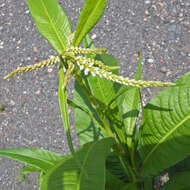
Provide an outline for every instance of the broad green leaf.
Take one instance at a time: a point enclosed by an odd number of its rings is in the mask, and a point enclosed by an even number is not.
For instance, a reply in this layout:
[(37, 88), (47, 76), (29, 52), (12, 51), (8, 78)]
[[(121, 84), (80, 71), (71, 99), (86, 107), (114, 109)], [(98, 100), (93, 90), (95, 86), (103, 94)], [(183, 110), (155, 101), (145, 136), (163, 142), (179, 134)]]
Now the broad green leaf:
[(127, 181), (127, 177), (124, 171), (120, 161), (118, 157), (118, 155), (113, 152), (107, 157), (106, 162), (106, 168), (109, 173), (118, 179), (124, 182), (126, 182)]
[(171, 175), (169, 176), (172, 176), (179, 172), (190, 171), (190, 158), (188, 155), (188, 157), (183, 160), (184, 161), (179, 162), (175, 165), (168, 169), (167, 169), (169, 174)]
[[(99, 127), (98, 128), (98, 123), (93, 121), (89, 114), (88, 114), (80, 109), (76, 108), (74, 111), (75, 124), (78, 138), (79, 138), (80, 144), (84, 144), (91, 141), (97, 140), (103, 137), (104, 136), (101, 131)], [(97, 111), (93, 109), (84, 91), (79, 85), (76, 80), (75, 82), (74, 97), (74, 101), (77, 105), (81, 106), (87, 110), (88, 110), (91, 115), (101, 124), (96, 112)], [(88, 34), (84, 39), (84, 47), (87, 48), (93, 48), (95, 47), (90, 38)], [(92, 57), (92, 55), (88, 55), (92, 58), (95, 58), (95, 56)], [(88, 81), (86, 81), (88, 88), (89, 86)]]
[(74, 46), (79, 46), (82, 40), (86, 35), (91, 30), (101, 17), (104, 11), (107, 1), (108, 0), (86, 0), (86, 1), (83, 8), (77, 25), (73, 42)]
[(137, 184), (130, 183), (128, 184), (124, 187), (120, 190), (139, 190), (136, 185)]
[(142, 135), (140, 152), (143, 160), (142, 167), (142, 175), (147, 175), (156, 174), (163, 170), (163, 169), (168, 168), (173, 165), (182, 160), (190, 154), (190, 129), (189, 131), (190, 123), (190, 72), (180, 78), (177, 82), (179, 86), (166, 89), (162, 91), (149, 102), (143, 110)]
[(155, 178), (151, 177), (147, 177), (149, 178), (144, 178), (144, 189), (147, 190), (153, 190), (153, 187), (152, 189), (153, 185), (153, 179)]
[(59, 161), (65, 158), (64, 157), (64, 156), (60, 154), (55, 153), (42, 149), (30, 149), (22, 148), (14, 149), (8, 148), (10, 149), (0, 149), (0, 156), (6, 157), (14, 160), (28, 164), (32, 166), (40, 169), (44, 171), (46, 171), (56, 164)]
[[(105, 186), (105, 160), (110, 151), (111, 148), (115, 141), (111, 138), (106, 138), (101, 140), (88, 143), (82, 146), (76, 151), (75, 158), (71, 158), (65, 161), (58, 164), (47, 173), (44, 177), (41, 185), (40, 190), (50, 190), (54, 189), (59, 190), (104, 190)], [(77, 158), (77, 163), (76, 161)]]
[(106, 183), (105, 190), (114, 190), (112, 189), (116, 190), (120, 190), (124, 188), (125, 185), (126, 187), (126, 184), (119, 179), (112, 175), (110, 172), (106, 171)]
[[(104, 105), (108, 105), (115, 95), (115, 85), (112, 81), (97, 77), (89, 76), (88, 79), (88, 83), (92, 93), (98, 101), (99, 100)], [(98, 55), (92, 57), (104, 63), (105, 65), (110, 66), (118, 66), (117, 61), (115, 58), (110, 55), (106, 54), (102, 54)], [(89, 37), (88, 35), (87, 35), (84, 40), (84, 47), (87, 48), (95, 48), (95, 47), (92, 41)], [(118, 75), (119, 73), (119, 69), (113, 71), (111, 72)]]
[(71, 27), (68, 19), (66, 15), (63, 11), (61, 7), (59, 5), (56, 0), (27, 0), (28, 5), (33, 18), (37, 27), (39, 31), (49, 42), (58, 53), (60, 53), (64, 50), (67, 43), (67, 39), (68, 37), (71, 33)]
[[(104, 113), (106, 118), (110, 121), (111, 128), (115, 129), (114, 130), (121, 142), (125, 141), (123, 132), (121, 127), (121, 123), (120, 119), (116, 102), (111, 102), (116, 95), (116, 91), (120, 88), (120, 85), (112, 81), (97, 77), (89, 76), (88, 79), (88, 85), (90, 88), (92, 93), (97, 100), (99, 100), (99, 104), (98, 107), (101, 108), (101, 113)], [(118, 66), (117, 61), (115, 58), (107, 54), (102, 54), (92, 57), (103, 62), (105, 65), (110, 66)], [(87, 36), (84, 41), (84, 43), (85, 47), (94, 49), (93, 48), (95, 47), (90, 38)], [(115, 70), (111, 72), (115, 74), (117, 75), (120, 73), (118, 69)]]
[[(140, 91), (140, 89), (136, 87), (130, 87), (124, 86), (120, 89), (123, 91), (125, 90), (125, 92), (120, 95), (117, 100), (117, 102), (119, 109), (120, 115), (122, 119), (126, 136), (126, 141), (129, 148), (132, 148), (132, 139), (133, 137), (136, 124), (137, 116), (138, 118), (139, 109)], [(140, 80), (141, 78), (141, 59), (139, 54), (139, 62), (137, 72), (135, 78), (136, 80)]]
[(79, 139), (81, 145), (91, 141), (97, 140), (103, 137), (104, 136), (101, 131), (99, 127), (98, 128), (98, 123), (95, 122), (91, 119), (90, 114), (91, 115), (97, 120), (99, 120), (97, 115), (96, 113), (90, 104), (90, 103), (84, 92), (77, 82), (75, 81), (74, 97), (74, 101), (77, 105), (81, 106), (85, 109), (89, 111), (90, 115), (85, 112), (78, 108), (75, 108), (74, 111), (74, 116), (76, 129), (77, 135)]
[(61, 64), (59, 68), (59, 81), (58, 96), (60, 109), (63, 123), (64, 128), (66, 132), (67, 139), (70, 150), (72, 153), (73, 154), (74, 154), (74, 150), (73, 146), (72, 141), (70, 130), (69, 121), (68, 109), (67, 102), (67, 95), (66, 86), (64, 89), (64, 83), (65, 75), (64, 77), (63, 65)]
[[(93, 95), (101, 102), (106, 106), (108, 105), (115, 95), (114, 83), (112, 81), (102, 78), (90, 76), (88, 78), (89, 85)], [(118, 66), (117, 61), (116, 59), (111, 56), (107, 54), (96, 55), (96, 60), (102, 61), (105, 65), (112, 66)], [(114, 70), (116, 71), (111, 71), (115, 74), (118, 74), (118, 70)]]
[(186, 172), (180, 172), (171, 178), (170, 179), (166, 185), (162, 188), (160, 189), (163, 190), (189, 190), (190, 188), (190, 181), (189, 183), (190, 175), (190, 171)]

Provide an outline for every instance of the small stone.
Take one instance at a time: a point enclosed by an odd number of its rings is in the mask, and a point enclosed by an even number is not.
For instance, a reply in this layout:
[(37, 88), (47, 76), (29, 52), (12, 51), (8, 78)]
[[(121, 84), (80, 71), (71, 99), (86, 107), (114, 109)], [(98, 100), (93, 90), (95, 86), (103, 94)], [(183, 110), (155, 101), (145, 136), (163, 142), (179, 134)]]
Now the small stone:
[(30, 14), (28, 13), (31, 11), (27, 10), (25, 12), (26, 14)]
[(159, 69), (161, 71), (159, 72), (166, 73), (168, 72), (168, 69), (164, 66)]
[(10, 105), (13, 106), (15, 105), (15, 102), (12, 100), (10, 100)]
[(50, 73), (54, 70), (52, 68), (48, 68), (48, 72)]
[(145, 4), (150, 4), (152, 2), (149, 0), (145, 0)]
[(40, 94), (40, 89), (38, 89), (35, 93), (36, 95)]
[(38, 51), (38, 50), (35, 46), (33, 49), (33, 52), (37, 53)]
[(97, 37), (96, 34), (93, 34), (91, 37), (92, 41), (93, 40)]
[(149, 11), (147, 10), (146, 9), (144, 13), (146, 14), (144, 15), (149, 15)]
[(155, 61), (151, 58), (150, 57), (147, 61), (149, 62), (147, 63), (153, 63)]

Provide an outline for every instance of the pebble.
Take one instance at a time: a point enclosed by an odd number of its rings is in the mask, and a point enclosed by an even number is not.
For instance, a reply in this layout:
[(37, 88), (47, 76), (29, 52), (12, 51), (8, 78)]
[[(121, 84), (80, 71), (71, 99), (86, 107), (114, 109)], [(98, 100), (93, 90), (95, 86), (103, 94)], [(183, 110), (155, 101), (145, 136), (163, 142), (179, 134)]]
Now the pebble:
[(145, 0), (145, 4), (150, 4), (152, 2), (149, 0)]
[(28, 13), (31, 11), (27, 10), (25, 12), (26, 14), (30, 14)]
[(3, 49), (4, 42), (0, 40), (0, 49)]
[(163, 73), (167, 73), (168, 71), (168, 69), (164, 66), (160, 68), (159, 71)]
[(93, 40), (97, 37), (96, 34), (93, 34), (91, 37), (92, 41)]
[(147, 61), (149, 62), (147, 63), (153, 63), (155, 61), (151, 58), (150, 57)]
[(15, 102), (12, 100), (10, 100), (10, 105), (13, 106), (15, 105)]
[(48, 72), (50, 73), (54, 70), (52, 68), (48, 68)]
[(38, 50), (35, 46), (33, 49), (33, 52), (37, 53), (38, 51)]

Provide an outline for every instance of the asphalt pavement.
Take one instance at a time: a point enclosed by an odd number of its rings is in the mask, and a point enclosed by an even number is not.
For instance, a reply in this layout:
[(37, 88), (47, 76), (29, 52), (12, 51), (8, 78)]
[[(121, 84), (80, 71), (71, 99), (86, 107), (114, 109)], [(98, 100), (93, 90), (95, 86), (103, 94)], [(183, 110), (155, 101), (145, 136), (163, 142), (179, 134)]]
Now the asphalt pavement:
[[(25, 0), (0, 0), (0, 102), (1, 106), (0, 113), (0, 148), (21, 147), (35, 148), (38, 147), (61, 153), (69, 153), (66, 139), (62, 124), (57, 98), (58, 78), (58, 71), (57, 66), (54, 66), (30, 72), (15, 76), (7, 80), (3, 80), (3, 77), (18, 67), (33, 64), (48, 58), (51, 55), (56, 55), (55, 52), (47, 42), (38, 32), (33, 22)], [(135, 73), (137, 64), (137, 51), (140, 50), (143, 62), (143, 79), (150, 80), (175, 81), (179, 77), (190, 69), (190, 0), (109, 0), (105, 13), (95, 28), (91, 31), (91, 35), (96, 46), (102, 48), (107, 48), (109, 53), (118, 59), (120, 67), (121, 75), (129, 77), (133, 77)], [(0, 158), (0, 190), (38, 190), (38, 184), (35, 179), (36, 175), (29, 175), (28, 181), (22, 182), (17, 182), (19, 168), (24, 166), (8, 159)], [(74, 29), (84, 0), (60, 0), (59, 2), (68, 15)], [(143, 90), (145, 101), (147, 101), (160, 90), (153, 88)], [(74, 130), (74, 124), (71, 116), (73, 138), (75, 146), (79, 146)], [(70, 90), (70, 95), (72, 96), (73, 79), (69, 84)], [(3, 104), (6, 109), (1, 109)]]

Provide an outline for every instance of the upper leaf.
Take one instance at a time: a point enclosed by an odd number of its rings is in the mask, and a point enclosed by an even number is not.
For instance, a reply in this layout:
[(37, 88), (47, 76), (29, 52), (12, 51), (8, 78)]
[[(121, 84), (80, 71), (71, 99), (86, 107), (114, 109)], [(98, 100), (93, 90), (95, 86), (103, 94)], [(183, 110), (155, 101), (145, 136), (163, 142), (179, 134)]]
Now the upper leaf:
[[(87, 113), (78, 108), (75, 108), (74, 111), (74, 116), (76, 129), (77, 135), (79, 139), (81, 145), (91, 141), (97, 140), (104, 136), (102, 134), (102, 133), (100, 129), (97, 125), (91, 118)], [(96, 113), (93, 109), (85, 94), (77, 82), (75, 80), (74, 98), (74, 102), (79, 105), (80, 105), (90, 112), (89, 113), (93, 115), (97, 120), (98, 118), (98, 117)]]
[(17, 161), (25, 163), (38, 168), (43, 169), (41, 170), (46, 171), (49, 169), (53, 166), (59, 161), (64, 159), (65, 157), (65, 156), (45, 150), (41, 149), (28, 149), (24, 148), (14, 149), (9, 148), (11, 149), (0, 149), (0, 156), (3, 156)]
[(145, 175), (156, 174), (164, 169), (169, 167), (182, 160), (188, 155), (190, 154), (190, 148), (189, 150), (190, 142), (190, 103), (190, 72), (180, 78), (177, 82), (179, 86), (166, 89), (162, 91), (149, 102), (143, 110), (143, 125), (141, 151), (143, 161), (142, 170), (142, 174)]
[(40, 190), (50, 190), (54, 189), (59, 190), (97, 190), (104, 190), (105, 184), (105, 160), (110, 151), (111, 148), (115, 141), (111, 138), (106, 138), (101, 140), (88, 143), (84, 145), (77, 150), (75, 156), (65, 161), (58, 164), (47, 173), (44, 177), (41, 185)]
[(107, 1), (108, 0), (95, 0), (97, 1), (91, 0), (86, 0), (86, 1), (83, 8), (81, 13), (80, 16), (76, 29), (74, 38), (73, 43), (74, 46), (79, 46), (82, 40), (86, 35), (93, 27), (98, 21), (102, 15), (104, 11)]
[(71, 27), (68, 18), (59, 5), (56, 0), (27, 0), (28, 5), (33, 18), (37, 27), (39, 31), (49, 42), (58, 53), (61, 53), (64, 49), (67, 43), (67, 39), (68, 37), (71, 33)]
[[(127, 143), (128, 147), (132, 147), (132, 139), (134, 131), (136, 125), (136, 121), (138, 116), (139, 110), (140, 88), (134, 87), (123, 86), (119, 91), (125, 92), (123, 93), (118, 97), (117, 102), (119, 109), (120, 115), (122, 119), (124, 127), (125, 131), (124, 129), (127, 139)], [(140, 80), (141, 78), (141, 60), (139, 55), (139, 62), (137, 72), (135, 78), (136, 80)]]

